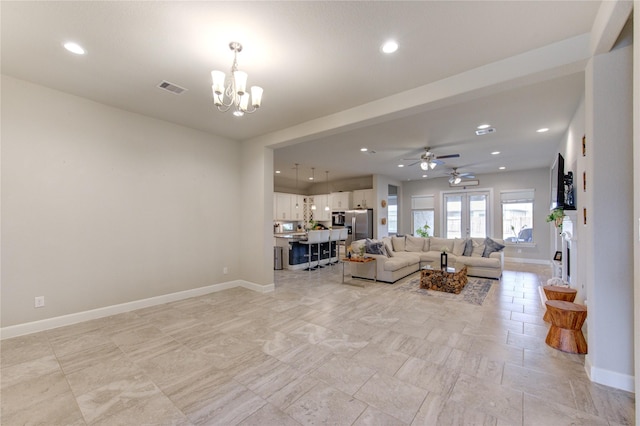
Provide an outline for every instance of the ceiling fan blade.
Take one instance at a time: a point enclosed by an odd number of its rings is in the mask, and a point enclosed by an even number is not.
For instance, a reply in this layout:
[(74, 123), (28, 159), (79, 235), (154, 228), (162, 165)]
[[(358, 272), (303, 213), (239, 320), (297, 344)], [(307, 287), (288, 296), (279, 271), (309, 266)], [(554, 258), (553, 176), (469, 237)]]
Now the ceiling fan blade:
[(418, 160), (412, 163), (407, 165), (407, 167), (410, 167), (420, 163), (423, 160)]
[(475, 177), (475, 175), (471, 174), (461, 174), (460, 177), (467, 179), (474, 179)]
[(438, 165), (443, 165), (444, 163), (443, 161), (436, 159), (432, 159), (434, 160), (430, 161)]
[(404, 158), (400, 160), (404, 161), (421, 161), (421, 159), (417, 158)]
[(456, 158), (460, 157), (460, 154), (452, 154), (448, 155), (438, 156), (435, 158), (439, 159), (450, 158)]

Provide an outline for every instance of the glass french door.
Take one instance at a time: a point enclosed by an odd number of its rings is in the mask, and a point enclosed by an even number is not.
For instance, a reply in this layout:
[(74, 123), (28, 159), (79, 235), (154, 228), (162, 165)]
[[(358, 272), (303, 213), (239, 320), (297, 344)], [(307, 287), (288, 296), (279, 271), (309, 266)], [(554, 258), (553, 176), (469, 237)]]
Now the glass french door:
[(444, 194), (444, 216), (445, 220), (444, 227), (446, 238), (465, 238), (469, 237), (478, 238), (483, 238), (488, 235), (489, 213), (489, 192), (485, 191), (477, 192), (460, 192)]

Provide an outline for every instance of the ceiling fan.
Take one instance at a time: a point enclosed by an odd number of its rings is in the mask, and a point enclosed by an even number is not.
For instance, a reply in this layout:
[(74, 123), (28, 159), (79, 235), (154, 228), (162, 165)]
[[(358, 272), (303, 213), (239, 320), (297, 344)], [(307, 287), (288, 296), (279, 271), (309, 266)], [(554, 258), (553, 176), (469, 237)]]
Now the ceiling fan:
[(422, 170), (426, 171), (430, 169), (434, 169), (438, 165), (445, 164), (441, 159), (450, 158), (456, 158), (460, 157), (460, 154), (454, 154), (437, 156), (433, 153), (429, 147), (425, 147), (425, 152), (421, 155), (420, 159), (402, 159), (408, 161), (414, 161), (414, 163), (408, 165), (409, 167), (419, 163)]
[(476, 177), (471, 173), (459, 173), (456, 167), (452, 168), (452, 172), (450, 174), (449, 183), (452, 184), (459, 184), (462, 180), (464, 178), (468, 178), (472, 179)]

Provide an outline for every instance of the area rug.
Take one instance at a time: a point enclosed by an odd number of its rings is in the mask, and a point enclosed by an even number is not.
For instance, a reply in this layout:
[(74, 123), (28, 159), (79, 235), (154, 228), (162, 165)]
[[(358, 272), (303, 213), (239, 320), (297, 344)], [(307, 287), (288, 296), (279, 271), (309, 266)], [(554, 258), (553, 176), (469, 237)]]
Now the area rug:
[(420, 289), (420, 276), (410, 278), (404, 282), (399, 284), (394, 290), (401, 291), (455, 301), (466, 302), (475, 305), (482, 305), (493, 283), (498, 282), (490, 279), (471, 277), (468, 278), (468, 282), (460, 293), (456, 294), (432, 290)]

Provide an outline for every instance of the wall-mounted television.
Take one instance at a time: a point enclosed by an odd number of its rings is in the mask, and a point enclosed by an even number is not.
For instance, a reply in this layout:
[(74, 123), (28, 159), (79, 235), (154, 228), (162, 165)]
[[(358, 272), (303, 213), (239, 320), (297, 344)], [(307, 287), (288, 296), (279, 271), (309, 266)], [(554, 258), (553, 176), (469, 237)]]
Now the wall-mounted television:
[(564, 160), (563, 155), (559, 154), (551, 170), (551, 209), (560, 208), (567, 210), (575, 210), (575, 204), (573, 198), (573, 175), (571, 171), (565, 176), (564, 169)]
[(550, 209), (552, 210), (556, 208), (564, 208), (564, 160), (563, 155), (559, 154), (551, 169), (551, 174), (550, 178), (551, 184), (551, 202)]

